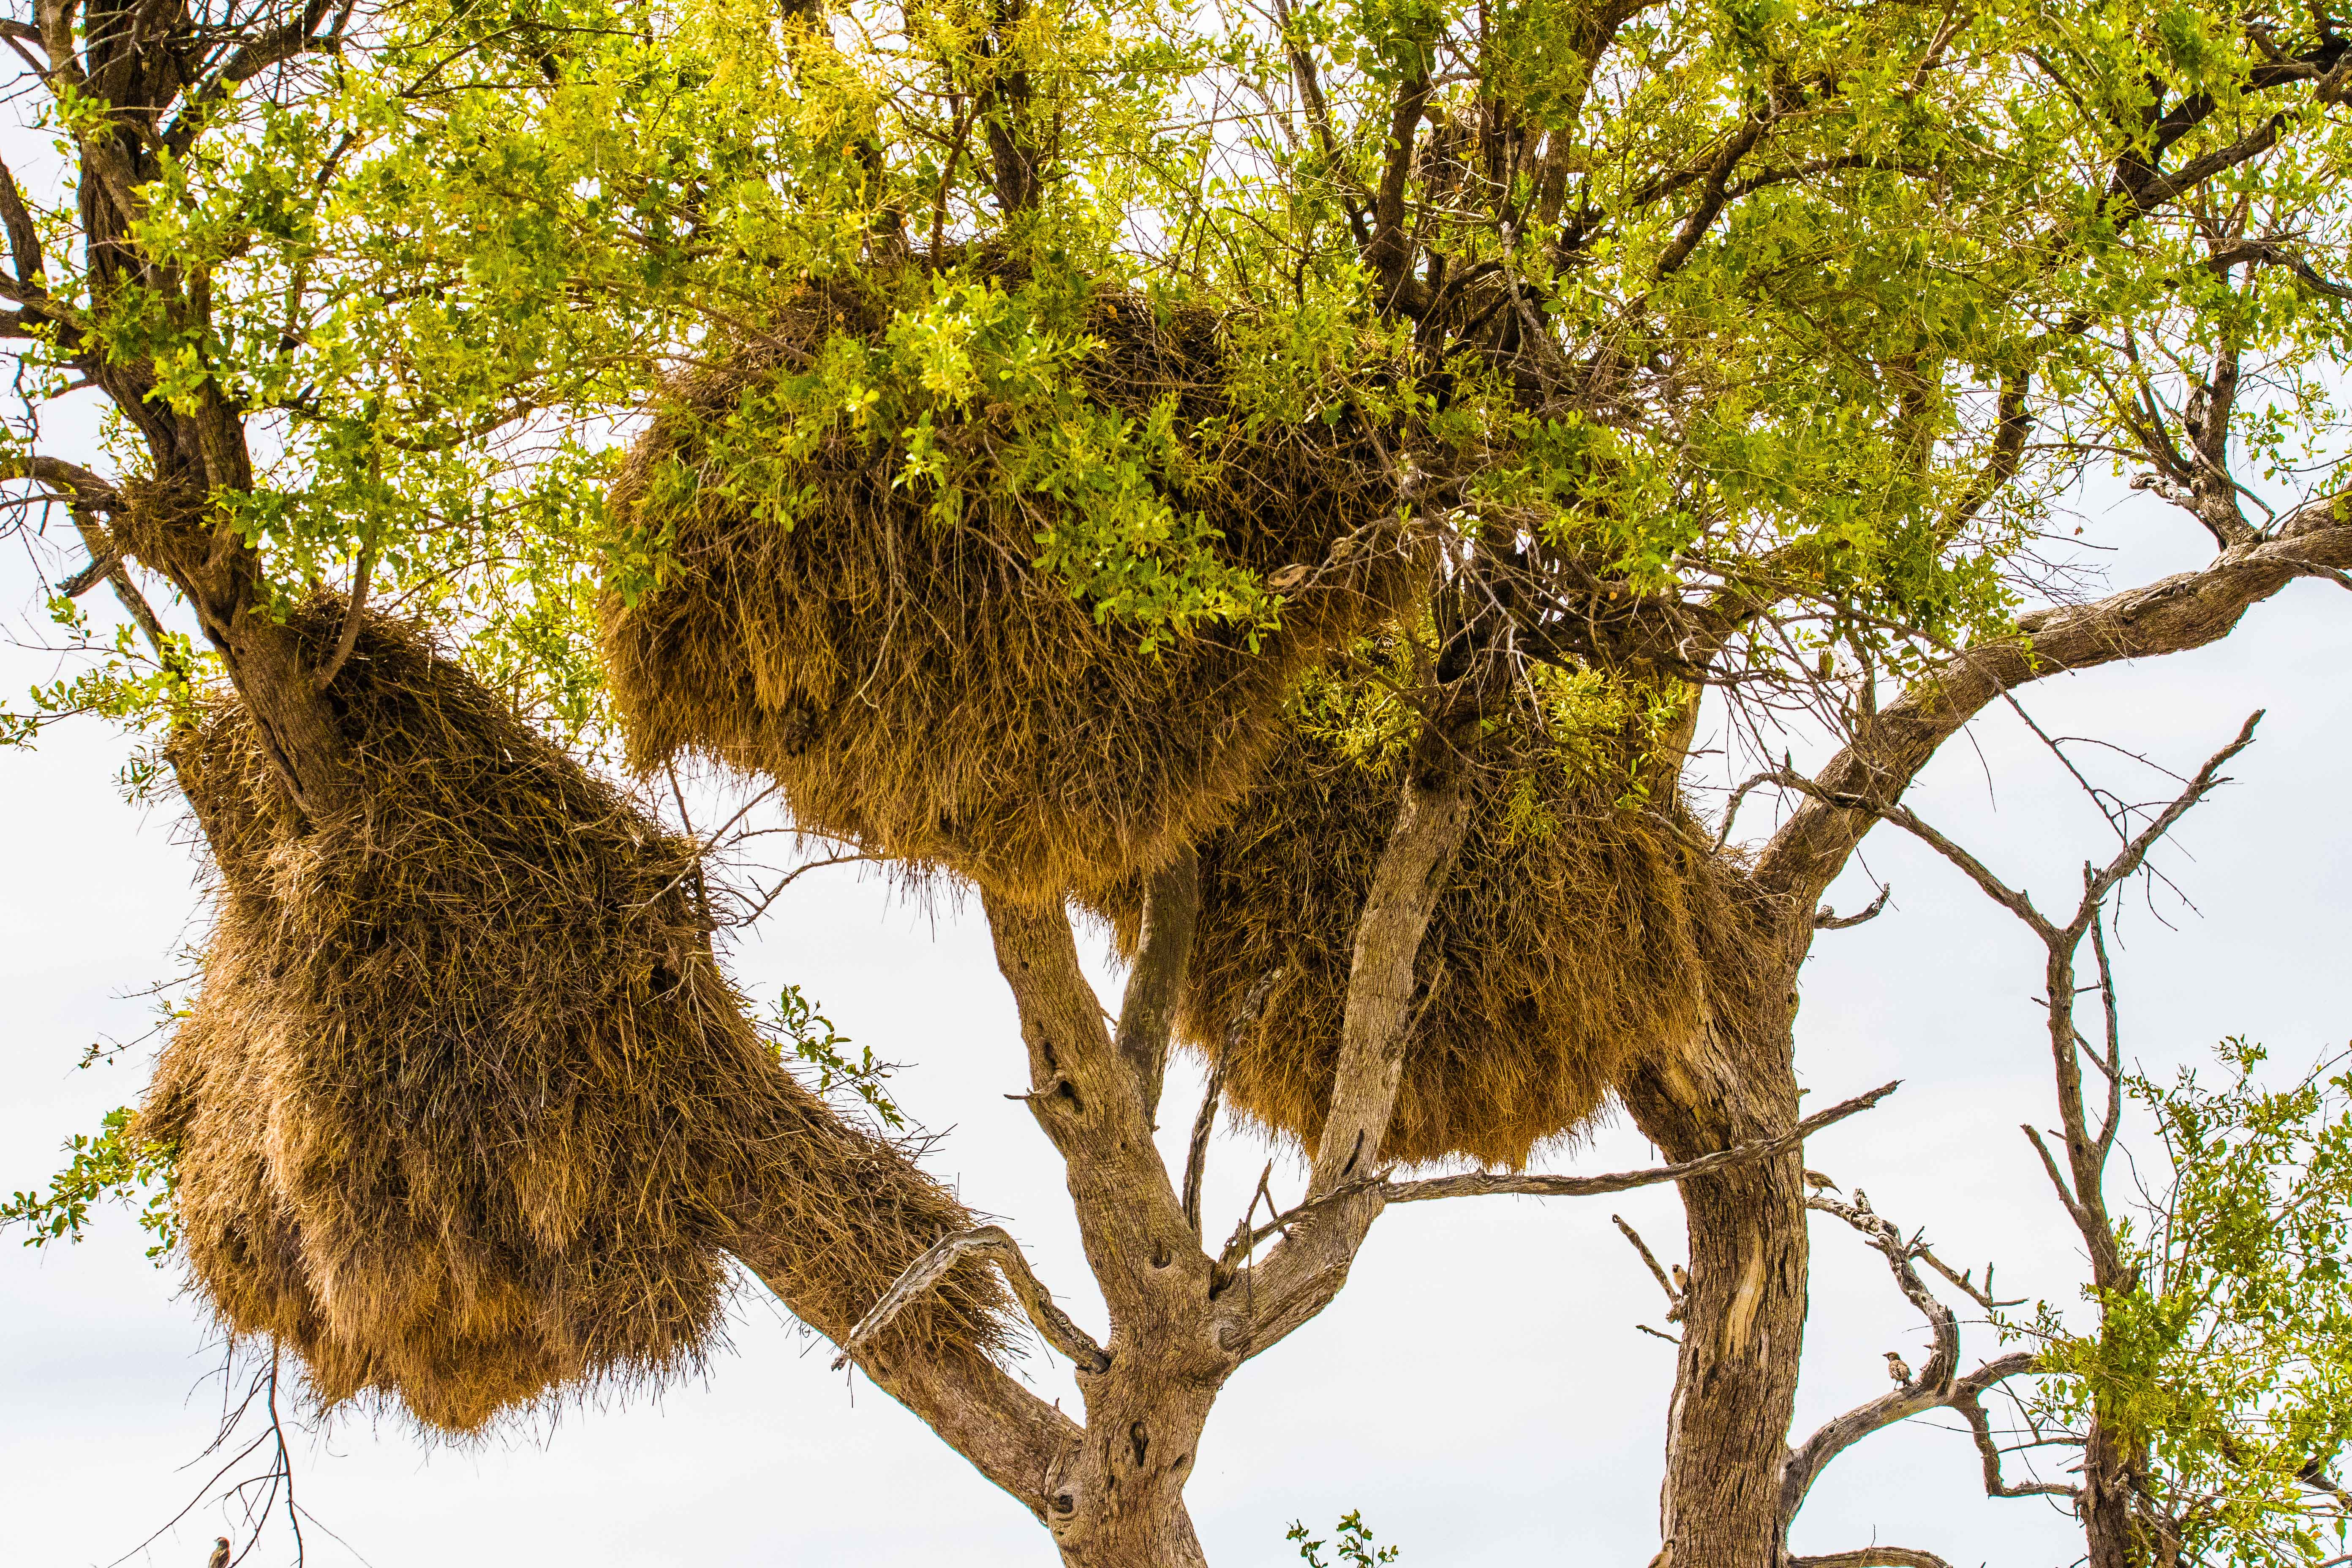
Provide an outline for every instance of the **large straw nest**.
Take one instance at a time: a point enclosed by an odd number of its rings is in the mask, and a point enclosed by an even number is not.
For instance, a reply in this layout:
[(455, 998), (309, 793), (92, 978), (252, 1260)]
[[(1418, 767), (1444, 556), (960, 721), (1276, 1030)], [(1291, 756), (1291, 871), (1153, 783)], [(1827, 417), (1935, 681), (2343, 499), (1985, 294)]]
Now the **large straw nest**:
[[(1084, 325), (1096, 342), (1080, 375), (1094, 405), (1139, 419), (1166, 397), (1206, 477), (1168, 500), (1213, 525), (1223, 560), (1263, 575), (1292, 564), (1318, 568), (1281, 605), (1279, 628), (1251, 642), (1240, 630), (1196, 628), (1145, 651), (1138, 626), (1104, 617), (1032, 563), (1055, 505), (1038, 494), (969, 494), (953, 526), (928, 515), (929, 500), (899, 479), (907, 453), (898, 439), (833, 436), (789, 476), (803, 490), (792, 526), (737, 500), (728, 464), (712, 459), (712, 433), (756, 424), (761, 387), (805, 361), (834, 332), (876, 335), (888, 319), (882, 295), (838, 285), (795, 293), (764, 339), (670, 388), (611, 495), (618, 518), (667, 544), (677, 575), (633, 604), (605, 596), (605, 668), (635, 766), (646, 769), (689, 751), (776, 781), (799, 823), (914, 863), (944, 865), (1018, 897), (1044, 896), (1154, 869), (1223, 820), (1276, 739), (1283, 693), (1318, 656), (1390, 613), (1417, 584), (1411, 553), (1395, 537), (1392, 472), (1357, 416), (1257, 426), (1235, 415), (1224, 323), (1205, 310), (1155, 310), (1141, 300), (1107, 291), (1095, 296)], [(939, 439), (989, 440), (983, 411)]]
[[(1486, 738), (1471, 762), (1471, 826), (1440, 894), (1418, 957), (1401, 1091), (1381, 1158), (1405, 1165), (1459, 1160), (1514, 1169), (1594, 1121), (1629, 1066), (1691, 1040), (1710, 1016), (1746, 1015), (1748, 930), (1737, 870), (1716, 860), (1680, 808), (1633, 799), (1622, 734), (1578, 733), (1573, 711), (1517, 715)], [(1400, 808), (1402, 746), (1367, 738), (1360, 720), (1368, 692), (1360, 662), (1311, 679), (1293, 710), (1287, 734), (1230, 826), (1200, 847), (1202, 903), (1176, 1022), (1180, 1040), (1222, 1067), (1227, 1104), (1265, 1129), (1312, 1147), (1320, 1135), (1336, 1077), (1356, 925)], [(1119, 945), (1131, 952), (1140, 905), (1131, 884), (1101, 901)]]
[[(430, 1426), (463, 1433), (561, 1388), (627, 1386), (693, 1368), (720, 1327), (729, 1246), (739, 1224), (762, 1239), (761, 1266), (808, 1321), (838, 1336), (929, 1243), (971, 1220), (897, 1151), (845, 1125), (785, 1072), (750, 1026), (713, 955), (693, 890), (694, 851), (528, 729), (466, 673), (393, 622), (372, 618), (330, 690), (350, 752), (349, 804), (298, 828), (247, 710), (224, 693), (205, 701), (169, 750), (218, 866), (220, 900), (196, 1003), (165, 1050), (141, 1118), (143, 1135), (176, 1147), (179, 1221), (193, 1277), (232, 1332), (271, 1336), (299, 1352), (321, 1399), (393, 1398)], [(905, 1335), (986, 1353), (998, 1335), (991, 1287), (967, 1274), (901, 1321)], [(317, 656), (334, 639), (342, 608), (332, 602), (297, 613), (292, 625)]]

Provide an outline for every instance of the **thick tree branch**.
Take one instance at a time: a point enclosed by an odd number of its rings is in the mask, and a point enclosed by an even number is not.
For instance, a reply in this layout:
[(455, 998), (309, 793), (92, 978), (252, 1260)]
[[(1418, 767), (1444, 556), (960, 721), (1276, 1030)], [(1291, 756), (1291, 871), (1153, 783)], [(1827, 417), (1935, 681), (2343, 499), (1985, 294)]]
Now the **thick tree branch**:
[(1769, 112), (1752, 112), (1732, 134), (1706, 169), (1700, 200), (1669, 243), (1656, 265), (1655, 275), (1662, 279), (1683, 266), (1731, 199), (1730, 176), (1739, 163), (1756, 145), (1771, 121)]
[(1149, 1322), (1168, 1310), (1175, 1276), (1204, 1279), (1209, 1266), (1156, 1148), (1140, 1083), (1106, 1030), (1100, 1005), (1079, 963), (1066, 912), (1058, 902), (1024, 904), (984, 890), (982, 897), (1001, 970), (1014, 995), (1030, 1058), (1033, 1089), (1024, 1098), (1063, 1160), (1088, 1262), (1111, 1310), (1115, 1337), (1122, 1322)]
[(1229, 1347), (1244, 1355), (1257, 1354), (1313, 1317), (1336, 1296), (1382, 1204), (1367, 1178), (1378, 1164), (1400, 1088), (1419, 950), (1439, 893), (1468, 827), (1467, 757), (1447, 725), (1432, 720), (1407, 760), (1401, 807), (1358, 921), (1342, 1026), (1341, 1052), (1328, 1114), (1308, 1181), (1309, 1202), (1347, 1187), (1345, 1196), (1316, 1208), (1311, 1224), (1292, 1227), (1266, 1258), (1244, 1271), (1247, 1289), (1223, 1292), (1229, 1317), (1219, 1331)]
[(2352, 566), (2352, 518), (2339, 496), (2299, 508), (2264, 539), (2223, 551), (2210, 565), (2083, 605), (2053, 607), (2021, 616), (2016, 633), (1948, 657), (1885, 710), (1812, 780), (1812, 799), (1794, 812), (1759, 857), (1755, 875), (1761, 889), (1809, 914), (1875, 819), (1874, 812), (1845, 801), (1892, 804), (1945, 742), (2000, 694), (2055, 673), (2200, 647), (2227, 635), (2248, 610), (2295, 580)]
[(14, 174), (4, 163), (0, 163), (0, 225), (5, 227), (12, 265), (17, 283), (27, 290), (42, 289), (46, 264), (37, 231)]
[(1138, 945), (1118, 1016), (1115, 1041), (1118, 1053), (1141, 1087), (1147, 1115), (1156, 1123), (1171, 1032), (1182, 982), (1189, 963), (1201, 899), (1197, 856), (1188, 847), (1169, 867), (1147, 879)]

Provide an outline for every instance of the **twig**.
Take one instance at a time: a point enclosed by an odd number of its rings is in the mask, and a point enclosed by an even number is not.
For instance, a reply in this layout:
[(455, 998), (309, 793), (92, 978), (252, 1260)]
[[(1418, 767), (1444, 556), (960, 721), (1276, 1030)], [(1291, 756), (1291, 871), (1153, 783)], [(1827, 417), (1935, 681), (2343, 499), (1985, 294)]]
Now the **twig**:
[(756, 905), (739, 917), (732, 918), (730, 923), (746, 926), (758, 919), (793, 881), (809, 871), (845, 863), (880, 861), (888, 858), (866, 853), (857, 853), (828, 857), (806, 863), (787, 873)]
[(1612, 1221), (1633, 1247), (1667, 1296), (1670, 1305), (1679, 1306), (1680, 1295), (1675, 1289), (1666, 1272), (1635, 1230), (1621, 1215), (1612, 1215)]
[(1993, 1264), (1988, 1263), (1987, 1279), (1981, 1289), (1972, 1282), (1972, 1269), (1956, 1273), (1928, 1248), (1915, 1243), (1911, 1250), (1912, 1257), (1927, 1264), (1989, 1312), (2022, 1304), (2026, 1298), (2000, 1300), (1992, 1297)]
[[(1893, 1081), (1805, 1119), (1787, 1132), (1671, 1165), (1593, 1176), (1469, 1173), (1399, 1184), (1389, 1182), (1385, 1172), (1345, 1183), (1286, 1211), (1278, 1211), (1265, 1225), (1249, 1228), (1256, 1200), (1220, 1255), (1219, 1269), (1228, 1271), (1260, 1243), (1318, 1211), (1369, 1194), (1386, 1205), (1479, 1195), (1586, 1196), (1617, 1192), (1685, 1179), (1773, 1154), (1800, 1143), (1814, 1131), (1870, 1108), (1899, 1087), (1901, 1079)], [(1257, 1193), (1266, 1194), (1265, 1179), (1262, 1176)]]
[(1110, 1358), (1052, 1299), (1010, 1234), (1000, 1226), (989, 1226), (953, 1234), (940, 1240), (902, 1272), (870, 1310), (853, 1328), (831, 1367), (839, 1372), (905, 1309), (934, 1287), (959, 1263), (970, 1258), (995, 1264), (1037, 1331), (1049, 1343), (1087, 1373), (1099, 1373), (1108, 1369)]
[(1511, 1194), (1550, 1196), (1594, 1195), (1681, 1180), (1770, 1155), (1796, 1145), (1815, 1131), (1874, 1106), (1901, 1085), (1895, 1080), (1805, 1119), (1787, 1132), (1670, 1165), (1597, 1176), (1463, 1174), (1384, 1186), (1382, 1199), (1391, 1204), (1472, 1195)]

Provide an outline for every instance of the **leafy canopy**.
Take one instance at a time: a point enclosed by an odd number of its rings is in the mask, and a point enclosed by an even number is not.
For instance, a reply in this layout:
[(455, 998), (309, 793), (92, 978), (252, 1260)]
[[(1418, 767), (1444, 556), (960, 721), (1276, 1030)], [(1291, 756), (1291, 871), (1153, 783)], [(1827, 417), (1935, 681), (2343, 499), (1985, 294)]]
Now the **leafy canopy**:
[[(1612, 595), (1688, 608), (1707, 636), (1648, 659), (1685, 678), (1788, 679), (1832, 646), (1891, 668), (2001, 625), (2074, 467), (2146, 447), (2147, 415), (2226, 342), (2259, 362), (2241, 439), (2283, 473), (2329, 460), (2316, 365), (2344, 343), (2343, 302), (2284, 259), (2342, 253), (2342, 116), (2283, 65), (2329, 47), (2303, 11), (2091, 0), (1944, 7), (1764, 0), (1645, 5), (1572, 0), (1313, 0), (1265, 8), (1126, 0), (775, 8), (726, 0), (409, 0), (364, 11), (311, 51), (180, 106), (126, 245), (141, 266), (74, 260), (69, 188), (33, 193), (49, 306), (29, 342), (15, 438), (30, 448), (78, 354), (151, 365), (155, 401), (226, 400), (257, 450), (251, 489), (210, 497), (261, 551), (283, 596), (371, 552), (382, 584), (465, 637), (476, 665), (562, 731), (592, 738), (600, 714), (587, 616), (600, 584), (637, 593), (665, 574), (665, 541), (616, 531), (601, 504), (614, 447), (666, 368), (722, 357), (803, 279), (851, 279), (886, 293), (892, 324), (779, 379), (748, 425), (737, 481), (792, 504), (776, 466), (814, 432), (846, 422), (885, 446), (946, 527), (988, 486), (1052, 498), (1035, 560), (1073, 593), (1150, 638), (1279, 616), (1279, 595), (1223, 563), (1180, 493), (1203, 437), (1160, 415), (1118, 416), (1076, 392), (1073, 302), (1112, 284), (1223, 313), (1234, 419), (1362, 418), (1382, 430), (1429, 525), (1538, 561), (1542, 612), (1563, 617)], [(61, 145), (102, 132), (110, 106), (60, 87), (41, 110)], [(149, 461), (118, 416), (112, 456), (127, 474)], [(984, 460), (941, 430), (985, 420)], [(1569, 642), (1568, 658), (1637, 658)]]

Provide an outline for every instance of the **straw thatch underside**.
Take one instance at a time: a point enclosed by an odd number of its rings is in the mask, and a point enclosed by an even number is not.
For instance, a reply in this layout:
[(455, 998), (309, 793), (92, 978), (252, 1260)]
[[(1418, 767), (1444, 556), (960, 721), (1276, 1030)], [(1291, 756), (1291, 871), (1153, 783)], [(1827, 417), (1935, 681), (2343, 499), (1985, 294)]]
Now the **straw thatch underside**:
[[(1685, 826), (1654, 805), (1621, 803), (1625, 772), (1520, 726), (1490, 737), (1473, 765), (1472, 825), (1438, 900), (1419, 956), (1401, 1091), (1381, 1161), (1412, 1165), (1455, 1159), (1518, 1169), (1544, 1144), (1570, 1137), (1599, 1115), (1623, 1071), (1643, 1054), (1675, 1051), (1710, 1017), (1740, 1027), (1749, 953), (1735, 871), (1708, 857)], [(1178, 1015), (1179, 1039), (1206, 1058), (1223, 1054), (1226, 1103), (1266, 1130), (1313, 1146), (1322, 1130), (1338, 1067), (1356, 924), (1400, 806), (1402, 759), (1369, 763), (1348, 755), (1311, 725), (1293, 727), (1228, 827), (1201, 847), (1202, 906)], [(1099, 902), (1122, 948), (1132, 950), (1141, 900), (1131, 884)]]
[[(427, 1426), (461, 1433), (565, 1386), (622, 1386), (692, 1368), (719, 1330), (732, 1226), (756, 1226), (771, 1272), (788, 1276), (805, 1317), (838, 1335), (929, 1242), (971, 1222), (951, 1198), (879, 1142), (844, 1124), (786, 1073), (745, 1022), (689, 892), (692, 850), (531, 731), (469, 677), (398, 626), (373, 617), (330, 692), (350, 747), (353, 805), (299, 832), (244, 708), (228, 697), (211, 701), (169, 749), (220, 871), (219, 908), (195, 1006), (163, 1053), (140, 1130), (177, 1146), (179, 1213), (194, 1279), (234, 1332), (270, 1335), (299, 1352), (324, 1401), (369, 1394), (399, 1402)], [(898, 1332), (986, 1350), (998, 1333), (991, 1286), (969, 1275), (898, 1321)], [(295, 629), (320, 651), (339, 628), (339, 602), (299, 612)]]
[(707, 433), (733, 420), (767, 378), (801, 361), (831, 333), (878, 331), (880, 305), (813, 289), (793, 297), (764, 343), (673, 386), (612, 496), (617, 513), (650, 536), (667, 528), (677, 576), (632, 605), (612, 594), (604, 604), (606, 670), (635, 765), (648, 768), (689, 751), (775, 780), (800, 823), (918, 864), (941, 864), (1019, 897), (1043, 896), (1153, 869), (1223, 820), (1278, 733), (1278, 707), (1290, 683), (1323, 652), (1392, 612), (1418, 580), (1407, 550), (1380, 526), (1396, 507), (1379, 452), (1353, 417), (1249, 430), (1232, 416), (1220, 323), (1202, 310), (1157, 314), (1135, 299), (1098, 296), (1087, 324), (1098, 343), (1081, 374), (1098, 405), (1137, 416), (1172, 395), (1178, 429), (1215, 473), (1172, 501), (1219, 529), (1225, 558), (1259, 574), (1321, 564), (1342, 536), (1341, 563), (1297, 588), (1255, 652), (1234, 631), (1200, 630), (1143, 654), (1133, 625), (1106, 622), (1031, 563), (1054, 504), (1038, 496), (971, 495), (954, 527), (929, 516), (919, 488), (897, 482), (906, 454), (899, 443), (835, 437), (792, 476), (808, 496), (791, 527), (730, 500), (727, 465), (711, 458)]

